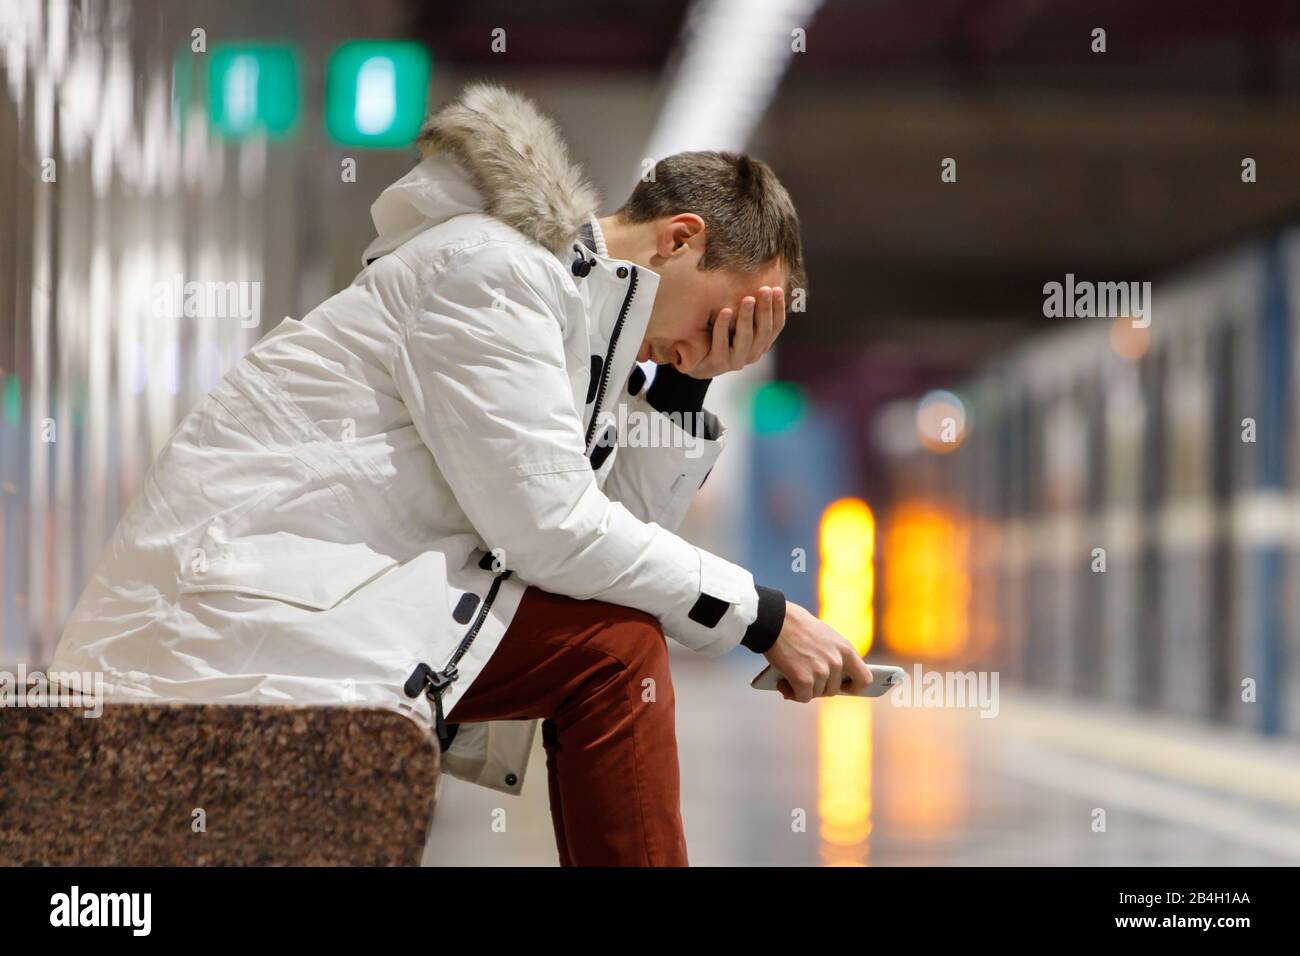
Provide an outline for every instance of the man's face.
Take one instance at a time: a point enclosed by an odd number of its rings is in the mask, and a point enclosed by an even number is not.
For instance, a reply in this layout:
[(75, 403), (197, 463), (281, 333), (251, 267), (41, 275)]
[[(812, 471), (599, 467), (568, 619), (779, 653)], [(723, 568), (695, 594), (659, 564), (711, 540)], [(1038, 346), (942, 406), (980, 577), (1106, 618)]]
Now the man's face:
[(787, 277), (778, 258), (755, 273), (743, 273), (720, 269), (698, 269), (704, 246), (703, 231), (684, 239), (670, 254), (660, 257), (652, 265), (660, 280), (646, 334), (637, 357), (638, 361), (651, 360), (658, 364), (672, 364), (687, 375), (707, 355), (712, 344), (713, 322), (722, 310), (730, 308), (732, 326), (745, 296), (756, 297), (761, 286), (781, 287)]

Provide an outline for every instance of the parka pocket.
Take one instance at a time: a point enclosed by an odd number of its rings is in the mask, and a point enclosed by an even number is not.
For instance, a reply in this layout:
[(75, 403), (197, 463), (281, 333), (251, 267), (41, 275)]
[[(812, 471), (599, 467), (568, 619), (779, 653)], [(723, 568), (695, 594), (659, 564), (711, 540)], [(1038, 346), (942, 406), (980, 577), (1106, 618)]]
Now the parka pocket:
[(221, 541), (209, 531), (201, 545), (194, 550), (181, 575), (180, 595), (228, 590), (273, 599), (321, 611), (333, 608), (353, 593), (399, 563), (395, 558), (375, 551), (363, 543), (338, 543), (304, 537), (285, 532), (244, 536), (228, 542)]

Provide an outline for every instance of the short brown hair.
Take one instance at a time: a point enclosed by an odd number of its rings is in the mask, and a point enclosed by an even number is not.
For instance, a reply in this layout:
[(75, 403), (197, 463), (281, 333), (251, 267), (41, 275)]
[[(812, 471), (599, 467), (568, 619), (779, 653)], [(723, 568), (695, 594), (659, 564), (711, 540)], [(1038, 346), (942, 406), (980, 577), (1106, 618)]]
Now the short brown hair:
[(707, 224), (706, 243), (700, 267), (755, 272), (779, 256), (787, 273), (786, 294), (787, 309), (793, 289), (806, 289), (799, 220), (793, 202), (771, 168), (761, 161), (742, 154), (722, 151), (682, 152), (657, 161), (652, 180), (643, 179), (617, 213), (623, 221), (635, 224), (685, 213), (698, 214)]

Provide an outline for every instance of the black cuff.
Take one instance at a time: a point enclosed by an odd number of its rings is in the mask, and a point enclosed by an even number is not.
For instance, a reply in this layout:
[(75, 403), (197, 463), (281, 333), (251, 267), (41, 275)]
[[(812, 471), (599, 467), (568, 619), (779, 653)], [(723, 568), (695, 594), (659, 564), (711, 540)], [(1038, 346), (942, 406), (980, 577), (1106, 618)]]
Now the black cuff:
[(784, 624), (786, 609), (786, 598), (780, 590), (757, 585), (758, 599), (758, 610), (756, 619), (748, 628), (740, 643), (757, 653), (764, 653), (777, 641)]
[(697, 413), (702, 410), (705, 395), (712, 379), (697, 379), (680, 372), (671, 363), (658, 365), (654, 379), (646, 394), (646, 401), (654, 408), (664, 414), (679, 413)]

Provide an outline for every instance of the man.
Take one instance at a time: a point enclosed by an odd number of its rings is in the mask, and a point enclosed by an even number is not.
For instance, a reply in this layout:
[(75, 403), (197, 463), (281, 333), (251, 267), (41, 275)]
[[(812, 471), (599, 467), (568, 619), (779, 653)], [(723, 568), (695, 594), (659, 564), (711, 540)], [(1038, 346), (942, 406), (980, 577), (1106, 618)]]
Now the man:
[[(538, 721), (542, 726), (557, 844), (562, 864), (686, 864), (666, 636), (716, 657), (743, 643), (789, 676), (786, 695), (804, 702), (871, 679), (848, 641), (742, 569), (673, 534), (725, 443), (721, 422), (700, 407), (710, 377), (757, 360), (782, 329), (786, 297), (804, 282), (797, 216), (784, 189), (763, 163), (729, 154), (683, 154), (663, 160), (617, 214), (597, 220), (595, 199), (550, 121), (527, 100), (491, 85), (476, 85), (425, 123), (420, 164), (380, 196), (371, 210), (379, 233), (356, 280), (300, 320), (286, 319), (258, 343), (184, 420), (151, 468), (70, 619), (51, 667), (100, 672), (116, 696), (231, 702), (361, 703), (412, 710), (436, 726), (448, 773), (494, 789), (519, 793)], [(669, 441), (621, 442), (617, 422), (654, 419)], [(636, 360), (660, 363), (649, 388)]]

